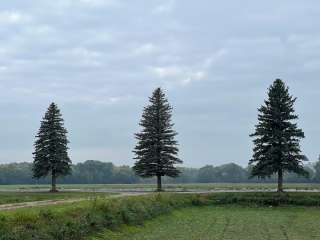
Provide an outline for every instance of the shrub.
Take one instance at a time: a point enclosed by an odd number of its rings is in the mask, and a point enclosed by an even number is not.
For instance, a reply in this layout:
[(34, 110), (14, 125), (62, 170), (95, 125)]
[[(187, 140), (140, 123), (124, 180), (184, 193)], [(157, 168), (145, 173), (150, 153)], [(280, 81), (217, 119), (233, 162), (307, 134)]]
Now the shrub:
[(109, 200), (93, 200), (87, 204), (77, 207), (67, 206), (62, 209), (57, 209), (53, 208), (47, 209), (41, 208), (19, 210), (14, 211), (0, 217), (0, 240), (16, 240), (20, 239), (27, 240), (43, 239), (52, 240), (57, 239), (61, 240), (66, 239), (71, 240), (75, 239), (78, 240), (89, 234), (106, 228), (113, 229), (123, 224), (137, 225), (143, 223), (146, 219), (150, 219), (159, 215), (167, 213), (175, 209), (195, 205), (196, 195), (170, 194), (163, 193), (144, 196), (122, 198)]
[(213, 203), (218, 204), (237, 204), (249, 206), (274, 206), (286, 205), (309, 206), (320, 206), (320, 193), (280, 193), (282, 194), (276, 193), (264, 193), (227, 193), (211, 194), (207, 196)]

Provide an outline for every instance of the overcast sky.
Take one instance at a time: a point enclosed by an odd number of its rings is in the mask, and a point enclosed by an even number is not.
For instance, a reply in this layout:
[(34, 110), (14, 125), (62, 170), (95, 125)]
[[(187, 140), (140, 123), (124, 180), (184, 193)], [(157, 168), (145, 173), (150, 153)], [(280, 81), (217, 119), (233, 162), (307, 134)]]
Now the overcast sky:
[(253, 132), (257, 116), (257, 108), (262, 104), (269, 86), (275, 78), (282, 78), (290, 87), (291, 93), (298, 98), (296, 110), (300, 117), (299, 125), (305, 132), (306, 138), (302, 143), (303, 152), (314, 162), (320, 152), (320, 0), (222, 1), (206, 0), (76, 0), (12, 0), (0, 2), (0, 122), (0, 163), (19, 161), (32, 161), (32, 156), (34, 137), (40, 125), (40, 121), (50, 102), (55, 101), (62, 111), (69, 134), (71, 159), (76, 162), (92, 159), (132, 165), (132, 152), (135, 142), (133, 134), (139, 130), (138, 124), (144, 107), (153, 89), (159, 86), (164, 88), (174, 111), (175, 128), (179, 132), (180, 156), (186, 166), (198, 167), (207, 164), (217, 165), (230, 162), (246, 165), (252, 154), (252, 144), (248, 134)]

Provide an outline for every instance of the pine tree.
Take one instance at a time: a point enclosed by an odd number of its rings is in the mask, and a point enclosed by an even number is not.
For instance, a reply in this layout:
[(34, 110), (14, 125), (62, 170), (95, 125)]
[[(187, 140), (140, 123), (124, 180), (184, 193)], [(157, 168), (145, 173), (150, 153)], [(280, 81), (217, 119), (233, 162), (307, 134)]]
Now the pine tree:
[(171, 128), (175, 125), (171, 123), (172, 112), (172, 108), (169, 104), (167, 99), (161, 88), (157, 88), (153, 93), (152, 97), (149, 98), (150, 104), (144, 110), (140, 124), (143, 130), (135, 135), (138, 142), (134, 150), (136, 162), (133, 168), (137, 175), (145, 178), (157, 176), (157, 190), (162, 192), (162, 185), (161, 176), (177, 177), (181, 172), (175, 167), (175, 165), (183, 162), (177, 157), (178, 151), (178, 144), (174, 137), (178, 134)]
[(289, 93), (289, 89), (281, 79), (276, 79), (269, 89), (268, 98), (258, 110), (258, 123), (256, 126), (255, 133), (249, 136), (254, 137), (253, 144), (254, 142), (253, 157), (250, 161), (252, 168), (251, 177), (257, 176), (261, 178), (270, 177), (274, 174), (277, 174), (278, 178), (278, 192), (283, 192), (283, 178), (284, 172), (292, 172), (306, 176), (309, 174), (304, 170), (302, 163), (306, 158), (301, 154), (300, 145), (300, 140), (305, 137), (302, 130), (298, 128), (295, 122), (298, 118), (294, 110), (294, 104), (297, 98), (293, 98)]
[(71, 173), (71, 161), (68, 155), (68, 148), (67, 146), (68, 142), (66, 134), (68, 133), (64, 126), (64, 121), (60, 112), (60, 111), (55, 103), (52, 103), (49, 107), (42, 121), (41, 120), (41, 125), (37, 135), (36, 136), (35, 146), (33, 170), (33, 176), (38, 179), (45, 176), (51, 175), (52, 185), (51, 192), (57, 192), (56, 184), (56, 180), (59, 176), (63, 176), (67, 175)]

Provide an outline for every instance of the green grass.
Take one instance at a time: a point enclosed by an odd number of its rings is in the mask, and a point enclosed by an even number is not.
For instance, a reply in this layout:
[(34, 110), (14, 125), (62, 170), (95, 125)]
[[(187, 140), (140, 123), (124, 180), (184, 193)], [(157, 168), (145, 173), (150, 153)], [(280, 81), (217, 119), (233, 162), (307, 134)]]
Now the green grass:
[(31, 202), (37, 201), (52, 200), (58, 200), (79, 199), (86, 198), (107, 197), (111, 195), (109, 193), (105, 193), (83, 192), (60, 192), (56, 193), (42, 192), (0, 192), (0, 205), (3, 204), (10, 204), (14, 203)]
[[(21, 209), (0, 212), (0, 240), (32, 240), (36, 239), (57, 240), (79, 240), (108, 229), (105, 233), (104, 237), (123, 237), (121, 234), (129, 234), (133, 236), (137, 234), (147, 235), (149, 227), (149, 221), (163, 215), (159, 221), (175, 215), (170, 215), (173, 211), (184, 209), (182, 212), (196, 206), (198, 210), (208, 209), (203, 212), (216, 212), (209, 209), (222, 209), (218, 215), (197, 216), (198, 211), (194, 211), (190, 216), (184, 219), (189, 219), (184, 225), (180, 221), (181, 227), (189, 222), (191, 230), (196, 232), (196, 228), (201, 227), (200, 231), (204, 233), (212, 231), (217, 231), (221, 228), (232, 227), (236, 228), (230, 232), (237, 231), (238, 223), (242, 230), (248, 224), (260, 224), (256, 227), (267, 225), (266, 234), (273, 226), (273, 222), (279, 225), (282, 232), (289, 232), (291, 224), (295, 227), (292, 231), (301, 231), (304, 235), (304, 230), (297, 227), (300, 223), (303, 227), (315, 223), (314, 229), (320, 227), (320, 209), (314, 206), (320, 206), (320, 193), (291, 193), (287, 194), (267, 193), (230, 193), (196, 194), (160, 193), (162, 194), (150, 194), (143, 196), (125, 197), (112, 199), (108, 198), (96, 198), (92, 200), (83, 201), (71, 204), (64, 204)], [(197, 225), (198, 220), (206, 217), (215, 220), (208, 225)], [(165, 225), (160, 230), (171, 229), (166, 235), (176, 234), (173, 230)], [(318, 232), (314, 233), (309, 229), (307, 233), (317, 237)], [(123, 231), (118, 234), (116, 230), (122, 227)], [(176, 224), (173, 219), (166, 224)], [(133, 227), (145, 224), (148, 227)], [(278, 239), (273, 237), (272, 232), (269, 239)], [(298, 221), (286, 223), (292, 219)], [(230, 215), (223, 216), (224, 211)], [(284, 212), (277, 212), (284, 208)], [(225, 224), (223, 219), (228, 219)], [(276, 208), (270, 206), (282, 206)], [(192, 238), (196, 239), (207, 239), (205, 238)], [(265, 216), (270, 216), (264, 220)], [(200, 207), (211, 206), (207, 208)], [(217, 223), (217, 229), (214, 228)], [(202, 223), (206, 224), (207, 220)], [(239, 211), (245, 209), (247, 211)], [(158, 230), (155, 228), (153, 232)], [(105, 235), (112, 234), (112, 236)]]
[(299, 192), (285, 193), (279, 194), (275, 192), (248, 192), (250, 193), (242, 192), (236, 192), (232, 193), (213, 193), (209, 194), (204, 198), (212, 204), (218, 205), (235, 204), (246, 206), (281, 206), (285, 205), (306, 206), (315, 206), (320, 207), (320, 193), (313, 193)]
[[(179, 189), (182, 190), (242, 190), (246, 189), (250, 190), (254, 189), (261, 190), (265, 190), (276, 189), (277, 185), (272, 183), (205, 183), (203, 184), (199, 183), (194, 184), (165, 184), (164, 187), (167, 190)], [(66, 190), (74, 189), (93, 190), (91, 191), (105, 189), (109, 190), (120, 189), (128, 189), (126, 190), (134, 189), (155, 190), (156, 187), (155, 184), (61, 184), (63, 185), (58, 185), (59, 189)], [(48, 189), (51, 187), (48, 185), (0, 185), (0, 190), (27, 190)], [(304, 183), (288, 183), (284, 185), (284, 189), (305, 190), (320, 190), (320, 184)]]
[(147, 196), (129, 197), (111, 199), (98, 199), (71, 204), (63, 204), (55, 206), (46, 206), (23, 209), (19, 209), (12, 211), (4, 211), (0, 212), (0, 240), (29, 240), (40, 239), (53, 240), (57, 239), (62, 240), (78, 240), (84, 237), (106, 228), (111, 229), (115, 228), (123, 224), (142, 224), (145, 220), (153, 218), (162, 214), (168, 213), (175, 209), (192, 206), (197, 203), (198, 196), (191, 194), (186, 195), (180, 194), (151, 194)]
[(274, 208), (258, 207), (260, 208), (232, 206), (230, 206), (220, 206), (194, 207), (175, 211), (171, 214), (161, 216), (147, 222), (142, 226), (125, 226), (116, 231), (109, 230), (97, 237), (88, 238), (91, 240), (169, 240), (217, 240), (223, 239), (234, 240), (262, 240), (266, 239), (275, 240), (305, 240), (320, 239), (320, 208), (290, 207), (280, 207)]

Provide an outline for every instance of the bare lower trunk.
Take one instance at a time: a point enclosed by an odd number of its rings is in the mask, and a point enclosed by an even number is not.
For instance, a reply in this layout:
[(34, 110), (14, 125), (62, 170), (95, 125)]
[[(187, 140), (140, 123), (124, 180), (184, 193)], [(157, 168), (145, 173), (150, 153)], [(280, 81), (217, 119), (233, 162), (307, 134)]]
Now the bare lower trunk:
[(283, 170), (278, 170), (278, 190), (276, 190), (280, 193), (283, 192)]
[(56, 187), (56, 177), (55, 173), (52, 173), (52, 175), (51, 188), (50, 192), (58, 192), (57, 188)]
[(157, 176), (157, 191), (160, 192), (162, 191), (162, 185), (161, 176)]

